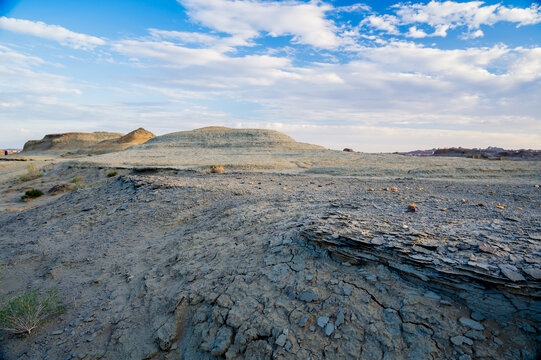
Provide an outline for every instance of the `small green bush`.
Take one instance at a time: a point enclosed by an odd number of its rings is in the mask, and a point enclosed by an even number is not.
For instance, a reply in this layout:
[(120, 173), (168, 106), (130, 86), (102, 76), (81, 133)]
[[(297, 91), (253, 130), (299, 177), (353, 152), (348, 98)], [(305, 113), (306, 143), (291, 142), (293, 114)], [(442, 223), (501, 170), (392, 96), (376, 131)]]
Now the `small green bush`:
[(32, 189), (25, 192), (25, 195), (21, 196), (21, 199), (24, 200), (36, 198), (41, 196), (45, 194), (40, 190), (38, 189)]
[(115, 171), (111, 172), (110, 171), (107, 175), (107, 177), (113, 177), (117, 175), (117, 172)]
[(77, 176), (74, 177), (71, 182), (75, 184), (79, 183), (83, 181), (83, 178), (82, 177), (77, 175)]
[(62, 313), (66, 310), (62, 299), (57, 296), (55, 291), (52, 290), (46, 293), (41, 293), (34, 289), (32, 289), (25, 293), (14, 297), (0, 308), (0, 329), (11, 332), (15, 334), (28, 334), (46, 320)]

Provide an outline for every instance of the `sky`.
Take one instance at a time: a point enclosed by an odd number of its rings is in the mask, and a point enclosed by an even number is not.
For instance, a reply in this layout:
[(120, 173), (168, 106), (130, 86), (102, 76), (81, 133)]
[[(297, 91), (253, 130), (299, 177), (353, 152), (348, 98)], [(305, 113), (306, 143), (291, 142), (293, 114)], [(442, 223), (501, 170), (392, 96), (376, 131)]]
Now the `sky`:
[(141, 126), (157, 135), (209, 126), (276, 129), (300, 141), (318, 144), (334, 149), (350, 148), (366, 152), (388, 152), (456, 146), (470, 147), (541, 148), (541, 4), (537, 1), (353, 1), (339, 0), (305, 1), (239, 0), (19, 0), (0, 0), (0, 148), (21, 148), (28, 139), (41, 139), (45, 134), (73, 131), (109, 131), (126, 133)]

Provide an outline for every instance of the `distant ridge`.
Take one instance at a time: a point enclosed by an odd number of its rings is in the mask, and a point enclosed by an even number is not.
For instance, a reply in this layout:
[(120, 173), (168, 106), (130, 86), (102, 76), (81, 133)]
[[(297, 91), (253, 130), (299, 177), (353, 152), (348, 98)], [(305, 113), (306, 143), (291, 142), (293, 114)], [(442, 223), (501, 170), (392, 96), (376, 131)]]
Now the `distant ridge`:
[(22, 153), (67, 153), (78, 154), (91, 153), (98, 154), (116, 151), (120, 151), (134, 145), (143, 143), (156, 136), (144, 129), (140, 128), (125, 135), (120, 133), (102, 132), (84, 133), (86, 132), (73, 132), (45, 135), (43, 139), (39, 140), (31, 140), (25, 143)]
[(89, 153), (96, 154), (101, 154), (110, 152), (119, 151), (123, 150), (132, 146), (144, 143), (153, 138), (155, 138), (154, 134), (142, 128), (139, 128), (119, 138), (109, 140), (105, 140), (93, 146), (89, 149)]
[(458, 147), (453, 147), (449, 148), (442, 148), (438, 149), (436, 148), (428, 150), (416, 150), (408, 152), (396, 152), (396, 154), (411, 156), (423, 156), (446, 157), (460, 157), (477, 159), (496, 160), (541, 160), (541, 150), (526, 149), (514, 150), (508, 150), (496, 147), (490, 147), (483, 149), (472, 148), (474, 149)]
[(69, 133), (51, 134), (45, 135), (43, 139), (39, 140), (31, 140), (25, 143), (23, 149), (23, 153), (32, 152), (56, 152), (75, 151), (87, 148), (100, 142), (106, 140), (118, 139), (124, 135), (119, 133), (101, 132), (86, 133), (84, 132), (67, 132)]

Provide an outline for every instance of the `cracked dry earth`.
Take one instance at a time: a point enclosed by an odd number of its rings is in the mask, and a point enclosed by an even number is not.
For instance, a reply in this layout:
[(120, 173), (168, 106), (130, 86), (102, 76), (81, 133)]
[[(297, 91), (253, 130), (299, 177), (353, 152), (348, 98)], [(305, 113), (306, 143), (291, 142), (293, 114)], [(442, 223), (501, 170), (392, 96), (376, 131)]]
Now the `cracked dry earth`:
[[(0, 295), (27, 287), (56, 288), (66, 301), (68, 311), (23, 339), (2, 332), (0, 358), (11, 359), (387, 359), (534, 359), (540, 352), (540, 326), (539, 262), (541, 235), (539, 189), (529, 184), (494, 184), (489, 189), (479, 183), (409, 180), (376, 180), (249, 173), (202, 175), (192, 172), (122, 176), (97, 187), (74, 191), (28, 211), (0, 214), (0, 260), (5, 267)], [(419, 212), (406, 213), (407, 203), (416, 202)], [(494, 312), (483, 301), (497, 301)], [(505, 210), (494, 207), (505, 202)], [(492, 296), (484, 299), (483, 289)], [(397, 191), (377, 191), (395, 187)]]

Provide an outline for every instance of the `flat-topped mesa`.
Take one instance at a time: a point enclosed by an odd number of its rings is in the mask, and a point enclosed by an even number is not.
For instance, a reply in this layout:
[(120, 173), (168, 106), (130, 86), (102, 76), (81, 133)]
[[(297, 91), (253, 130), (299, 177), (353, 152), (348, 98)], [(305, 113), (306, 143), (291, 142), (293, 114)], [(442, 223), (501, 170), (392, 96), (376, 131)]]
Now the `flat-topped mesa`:
[(120, 133), (102, 132), (84, 133), (86, 132), (72, 132), (57, 134), (46, 134), (42, 140), (30, 140), (24, 146), (23, 153), (64, 153), (68, 152), (76, 154), (85, 153), (104, 153), (124, 150), (129, 147), (134, 145), (143, 143), (156, 136), (144, 129), (140, 128), (125, 135)]
[(324, 149), (322, 146), (315, 145), (297, 142), (289, 136), (274, 130), (254, 129), (235, 129), (224, 127), (207, 127), (194, 130), (177, 132), (159, 136), (150, 140), (139, 148), (145, 149), (175, 147), (190, 148), (261, 148), (304, 149)]
[(82, 132), (70, 132), (66, 133), (45, 135), (43, 139), (39, 140), (31, 140), (25, 143), (23, 150), (23, 152), (31, 152), (56, 151), (60, 152), (71, 151), (76, 151), (96, 144), (102, 141), (108, 140), (117, 139), (124, 135), (119, 133), (101, 132), (86, 133)]

